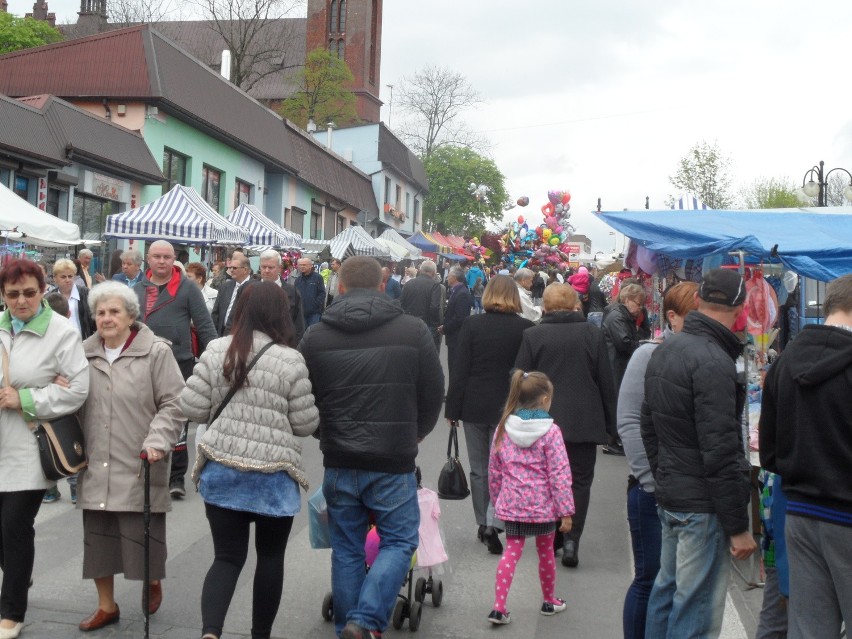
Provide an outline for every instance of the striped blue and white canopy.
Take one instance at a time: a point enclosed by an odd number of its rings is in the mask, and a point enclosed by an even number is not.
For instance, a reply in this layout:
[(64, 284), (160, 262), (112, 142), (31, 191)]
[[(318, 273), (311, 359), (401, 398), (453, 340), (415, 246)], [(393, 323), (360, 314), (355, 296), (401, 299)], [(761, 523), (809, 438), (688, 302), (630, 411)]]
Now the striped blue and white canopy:
[(333, 257), (341, 260), (352, 255), (364, 255), (386, 259), (390, 259), (391, 255), (385, 247), (378, 243), (360, 226), (349, 226), (333, 238), (329, 244), (330, 251)]
[(255, 246), (285, 249), (302, 249), (302, 237), (281, 227), (265, 216), (263, 212), (255, 206), (243, 203), (228, 216), (228, 220), (234, 224), (246, 230), (248, 234), (248, 244)]
[(177, 185), (157, 200), (123, 213), (107, 216), (105, 237), (150, 240), (163, 239), (176, 242), (193, 243), (246, 244), (247, 234), (245, 230), (231, 223), (212, 208), (193, 188)]

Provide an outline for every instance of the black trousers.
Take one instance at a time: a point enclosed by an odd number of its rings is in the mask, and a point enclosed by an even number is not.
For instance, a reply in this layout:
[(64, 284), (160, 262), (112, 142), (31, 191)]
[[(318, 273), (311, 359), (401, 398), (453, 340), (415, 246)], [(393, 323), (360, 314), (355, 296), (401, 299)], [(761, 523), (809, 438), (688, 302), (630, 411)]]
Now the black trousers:
[(203, 634), (211, 633), (220, 638), (227, 612), (248, 553), (250, 525), (255, 522), (255, 546), (257, 561), (253, 584), (252, 624), (251, 639), (269, 639), (272, 626), (278, 611), (283, 588), (285, 550), (294, 517), (269, 517), (246, 512), (231, 510), (205, 503), (206, 513), (213, 539), (215, 559), (204, 581), (201, 601)]
[(572, 484), (575, 507), (575, 513), (572, 518), (572, 531), (564, 536), (558, 531), (554, 543), (555, 547), (561, 548), (564, 540), (574, 540), (578, 543), (583, 532), (590, 501), (591, 488), (594, 476), (598, 445), (594, 443), (571, 443), (565, 442), (572, 474)]
[[(189, 422), (185, 422), (178, 441), (172, 453), (170, 476), (170, 485), (174, 483), (183, 483), (186, 472), (188, 468), (188, 453), (187, 449), (188, 427)], [(185, 381), (191, 376), (195, 363), (193, 359), (178, 362), (181, 373)]]
[(2, 618), (23, 623), (27, 609), (29, 584), (31, 578), (34, 560), (34, 520), (40, 508), (45, 490), (29, 490), (28, 491), (0, 492), (0, 568), (3, 572), (2, 589), (0, 596), (0, 614)]

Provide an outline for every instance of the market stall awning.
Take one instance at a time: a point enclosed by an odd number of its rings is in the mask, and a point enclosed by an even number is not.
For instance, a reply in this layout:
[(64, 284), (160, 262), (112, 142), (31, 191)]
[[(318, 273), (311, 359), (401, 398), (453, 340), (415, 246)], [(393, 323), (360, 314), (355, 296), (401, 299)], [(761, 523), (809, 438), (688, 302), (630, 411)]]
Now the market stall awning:
[(392, 256), (388, 250), (373, 238), (360, 226), (349, 226), (333, 238), (329, 243), (330, 250), (333, 257), (341, 260), (352, 255), (366, 255), (379, 258), (388, 259)]
[(212, 208), (193, 188), (177, 185), (167, 193), (150, 203), (123, 213), (108, 216), (104, 237), (147, 240), (156, 240), (161, 239), (192, 244), (212, 243), (244, 245), (247, 241), (247, 231), (231, 223)]
[(384, 247), (395, 261), (398, 261), (406, 259), (410, 259), (409, 251), (402, 246), (394, 242), (383, 237), (375, 238), (375, 241)]
[(424, 231), (420, 231), (406, 240), (423, 251), (431, 252), (433, 253), (448, 248), (448, 246), (435, 239), (431, 234)]
[(824, 213), (818, 209), (700, 210), (691, 211), (649, 210), (599, 213), (600, 219), (650, 251), (677, 258), (699, 258), (741, 250), (754, 258), (781, 262), (788, 268), (803, 276), (827, 282), (852, 271), (852, 207), (836, 207), (832, 213)]
[(264, 215), (262, 211), (253, 205), (242, 203), (226, 218), (232, 223), (246, 230), (248, 237), (247, 243), (253, 246), (286, 249), (302, 249), (302, 237), (281, 227)]
[(39, 209), (20, 197), (7, 187), (0, 184), (0, 235), (11, 240), (42, 247), (62, 247), (83, 244), (78, 225), (60, 219)]
[(416, 259), (422, 257), (422, 250), (407, 240), (395, 230), (388, 228), (382, 233), (378, 239), (384, 239), (395, 243), (403, 247), (407, 251), (409, 259)]

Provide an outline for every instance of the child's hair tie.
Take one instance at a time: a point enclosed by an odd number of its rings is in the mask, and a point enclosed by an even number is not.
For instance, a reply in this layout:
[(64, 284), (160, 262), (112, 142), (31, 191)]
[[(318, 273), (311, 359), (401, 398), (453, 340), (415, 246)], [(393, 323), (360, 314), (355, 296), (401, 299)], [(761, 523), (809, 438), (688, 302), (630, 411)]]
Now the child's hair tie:
[(528, 378), (529, 374), (527, 372), (523, 372), (523, 377), (524, 379)]

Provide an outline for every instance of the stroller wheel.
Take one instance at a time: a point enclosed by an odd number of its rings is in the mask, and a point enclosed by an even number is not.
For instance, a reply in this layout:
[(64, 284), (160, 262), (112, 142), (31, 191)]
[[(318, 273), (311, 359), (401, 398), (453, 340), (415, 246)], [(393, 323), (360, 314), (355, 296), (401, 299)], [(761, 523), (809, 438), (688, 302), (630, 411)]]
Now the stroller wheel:
[(411, 604), (409, 619), (409, 629), (413, 632), (418, 630), (420, 624), (422, 612), (422, 604), (416, 601)]
[(441, 579), (435, 579), (432, 584), (431, 593), (432, 604), (435, 608), (440, 607), (442, 601), (443, 595), (443, 585)]
[(333, 596), (331, 592), (327, 592), (323, 600), (322, 605), (322, 609), (321, 613), (324, 620), (331, 621), (333, 617)]
[(399, 629), (402, 627), (406, 612), (406, 601), (400, 598), (399, 597), (394, 607), (392, 618), (392, 624), (395, 629)]
[(417, 579), (415, 586), (414, 595), (415, 601), (419, 602), (423, 602), (425, 600), (425, 596), (427, 589), (427, 582), (425, 578), (421, 577)]

